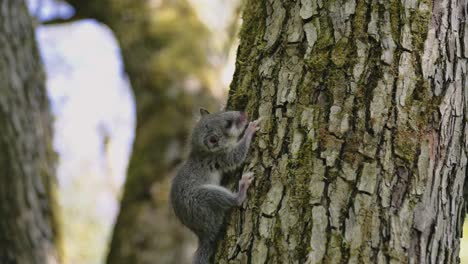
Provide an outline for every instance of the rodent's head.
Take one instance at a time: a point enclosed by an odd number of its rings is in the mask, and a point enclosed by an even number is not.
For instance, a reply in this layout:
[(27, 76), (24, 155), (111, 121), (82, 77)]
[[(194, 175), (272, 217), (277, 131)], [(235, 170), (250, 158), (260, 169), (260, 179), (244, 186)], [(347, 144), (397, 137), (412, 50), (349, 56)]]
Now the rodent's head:
[(233, 147), (245, 129), (248, 122), (247, 114), (239, 111), (231, 111), (214, 113), (210, 113), (205, 109), (201, 108), (200, 110), (201, 118), (194, 128), (192, 135), (192, 147), (205, 152), (218, 152)]

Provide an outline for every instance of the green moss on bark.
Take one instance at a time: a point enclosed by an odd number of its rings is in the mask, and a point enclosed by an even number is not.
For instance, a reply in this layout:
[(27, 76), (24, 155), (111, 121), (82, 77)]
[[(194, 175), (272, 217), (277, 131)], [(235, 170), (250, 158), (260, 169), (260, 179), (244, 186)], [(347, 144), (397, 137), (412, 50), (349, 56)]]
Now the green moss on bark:
[(310, 71), (313, 75), (313, 78), (320, 78), (325, 71), (326, 71), (331, 60), (330, 55), (331, 51), (330, 50), (334, 43), (333, 31), (333, 27), (329, 17), (324, 15), (322, 15), (318, 20), (319, 25), (320, 25), (317, 36), (317, 40), (315, 44), (310, 53), (310, 56), (306, 58), (306, 64), (310, 67)]
[(413, 39), (413, 44), (414, 48), (422, 53), (424, 49), (424, 43), (427, 37), (427, 33), (429, 28), (429, 23), (432, 15), (430, 11), (422, 11), (418, 10), (413, 13), (412, 18), (411, 28)]
[[(353, 21), (354, 25), (354, 34), (356, 38), (361, 40), (363, 41), (367, 41), (367, 23), (368, 25), (367, 17), (367, 13), (368, 5), (365, 0), (357, 0), (355, 13)], [(399, 0), (394, 0), (397, 1)]]
[(393, 40), (397, 43), (399, 42), (400, 37), (401, 25), (401, 21), (400, 17), (402, 10), (403, 12), (401, 2), (400, 0), (390, 0), (390, 11), (389, 9), (390, 15), (390, 19), (392, 36)]
[(353, 44), (348, 39), (348, 38), (343, 37), (345, 38), (342, 38), (335, 44), (333, 49), (331, 53), (331, 59), (332, 61), (335, 65), (336, 66), (340, 68), (349, 64), (353, 62), (356, 58), (356, 57), (351, 55), (355, 52), (355, 48)]

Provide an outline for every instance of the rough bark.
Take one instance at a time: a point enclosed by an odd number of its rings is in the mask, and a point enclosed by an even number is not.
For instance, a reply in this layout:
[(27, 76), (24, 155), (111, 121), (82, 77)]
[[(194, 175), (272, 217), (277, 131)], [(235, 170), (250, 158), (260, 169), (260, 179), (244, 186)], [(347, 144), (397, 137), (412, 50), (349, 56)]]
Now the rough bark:
[(55, 181), (54, 158), (54, 153), (52, 149), (51, 116), (45, 86), (44, 74), (35, 41), (32, 20), (23, 1), (12, 1), (2, 0), (0, 6), (0, 165), (0, 263), (5, 264), (21, 263), (28, 264), (52, 264), (59, 263), (59, 252), (57, 248), (58, 227), (55, 215), (56, 211), (54, 196)]
[[(213, 101), (207, 90), (209, 69), (206, 51), (210, 50), (207, 46), (208, 32), (199, 21), (190, 6), (183, 0), (146, 1), (126, 0), (118, 1), (68, 0), (74, 6), (78, 17), (94, 18), (110, 27), (119, 42), (125, 69), (130, 81), (135, 98), (136, 106), (137, 124), (132, 156), (130, 161), (119, 215), (115, 226), (107, 262), (111, 264), (128, 263), (142, 264), (147, 263), (186, 263), (190, 261), (194, 240), (188, 230), (183, 228), (173, 214), (168, 202), (169, 183), (175, 168), (182, 158), (186, 132), (190, 129), (193, 119), (193, 109), (201, 105), (212, 105)], [(187, 90), (190, 85), (192, 90)]]
[(463, 187), (467, 172), (468, 129), (467, 125), (468, 91), (467, 65), (468, 47), (467, 1), (338, 0), (334, 1), (312, 0), (291, 1), (269, 0), (249, 0), (246, 5), (235, 74), (229, 97), (228, 107), (232, 109), (247, 109), (253, 118), (260, 116), (264, 119), (246, 167), (256, 172), (255, 184), (249, 190), (248, 201), (242, 210), (233, 210), (224, 238), (218, 245), (217, 263), (458, 263), (459, 244), (464, 216)]

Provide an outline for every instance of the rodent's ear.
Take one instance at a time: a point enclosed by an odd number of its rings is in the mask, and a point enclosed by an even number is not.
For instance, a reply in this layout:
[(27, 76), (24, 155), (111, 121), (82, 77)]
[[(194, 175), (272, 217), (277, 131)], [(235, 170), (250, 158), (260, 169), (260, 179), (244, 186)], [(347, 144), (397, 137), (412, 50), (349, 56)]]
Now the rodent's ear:
[(209, 114), (211, 113), (206, 109), (204, 108), (200, 108), (199, 110), (202, 117)]

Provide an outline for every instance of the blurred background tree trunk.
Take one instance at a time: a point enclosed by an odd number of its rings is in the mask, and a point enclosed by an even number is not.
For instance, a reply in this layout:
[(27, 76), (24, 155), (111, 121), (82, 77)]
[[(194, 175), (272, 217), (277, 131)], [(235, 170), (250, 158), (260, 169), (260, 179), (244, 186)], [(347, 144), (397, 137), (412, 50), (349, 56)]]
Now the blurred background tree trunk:
[(55, 156), (52, 146), (52, 132), (51, 127), (52, 119), (45, 87), (45, 80), (43, 70), (36, 45), (33, 24), (27, 8), (23, 1), (0, 1), (0, 155), (0, 263), (54, 264), (60, 262), (59, 239), (58, 225), (56, 216), (57, 210), (54, 194), (55, 186)]
[(208, 61), (208, 43), (209, 32), (201, 23), (188, 3), (184, 0), (142, 1), (129, 0), (115, 1), (67, 0), (76, 10), (76, 17), (96, 19), (111, 28), (119, 42), (126, 72), (128, 76), (135, 96), (137, 124), (132, 156), (130, 161), (119, 215), (115, 226), (107, 262), (112, 264), (127, 263), (141, 264), (148, 263), (188, 263), (194, 250), (194, 238), (174, 217), (168, 201), (168, 195), (170, 180), (176, 167), (182, 159), (187, 133), (192, 125), (194, 108), (203, 105), (211, 109), (215, 103), (208, 89), (211, 80)]
[(309, 0), (293, 1), (267, 0), (248, 0), (245, 6), (236, 69), (229, 96), (228, 109), (247, 109), (254, 119), (261, 115), (264, 119), (246, 167), (255, 171), (256, 178), (244, 208), (233, 212), (224, 238), (218, 245), (217, 263), (458, 263), (459, 240), (465, 215), (464, 209), (463, 187), (467, 173), (468, 37), (466, 1), (407, 1), (349, 0), (331, 1)]

